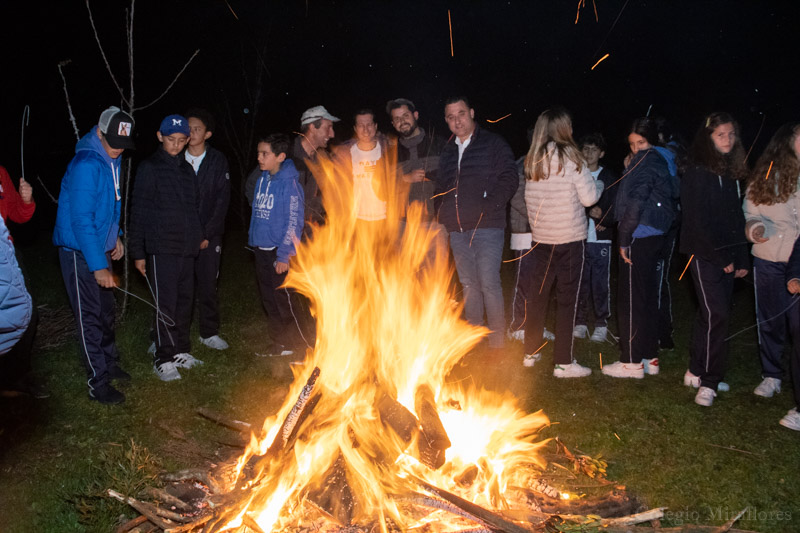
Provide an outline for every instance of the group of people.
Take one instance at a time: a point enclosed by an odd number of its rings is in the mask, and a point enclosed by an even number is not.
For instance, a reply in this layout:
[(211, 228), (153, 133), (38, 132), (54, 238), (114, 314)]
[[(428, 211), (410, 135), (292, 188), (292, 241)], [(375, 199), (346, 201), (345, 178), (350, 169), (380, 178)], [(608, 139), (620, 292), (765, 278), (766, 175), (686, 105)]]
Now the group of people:
[[(639, 379), (659, 372), (659, 349), (673, 348), (667, 275), (676, 240), (687, 257), (699, 303), (683, 384), (697, 388), (695, 403), (711, 407), (718, 391), (726, 390), (727, 337), (734, 280), (754, 271), (762, 379), (754, 393), (768, 398), (780, 391), (784, 373), (782, 352), (787, 330), (792, 338), (792, 372), (796, 403), (800, 404), (800, 316), (796, 303), (800, 280), (800, 127), (796, 122), (780, 128), (751, 172), (747, 167), (738, 124), (728, 113), (708, 114), (687, 150), (666, 138), (649, 116), (633, 120), (627, 136), (630, 152), (620, 177), (601, 165), (607, 142), (596, 132), (574, 141), (570, 113), (557, 106), (541, 112), (531, 132), (529, 152), (517, 161), (504, 138), (481, 127), (467, 98), (459, 96), (445, 100), (444, 117), (451, 134), (449, 139), (420, 127), (417, 107), (405, 97), (388, 101), (386, 110), (395, 131), (391, 137), (378, 131), (375, 111), (363, 108), (353, 115), (353, 139), (328, 150), (338, 118), (319, 105), (301, 114), (299, 135), (293, 140), (280, 132), (258, 139), (257, 167), (248, 177), (243, 190), (252, 208), (248, 242), (254, 251), (257, 283), (263, 307), (269, 316), (270, 355), (287, 356), (314, 346), (313, 320), (298, 315), (304, 304), (283, 285), (298, 244), (326, 219), (323, 191), (312, 171), (326, 158), (349, 179), (359, 221), (377, 222), (393, 215), (387, 182), (407, 185), (406, 206), (419, 202), (427, 223), (447, 240), (461, 287), (466, 320), (489, 328), (486, 357), (500, 354), (508, 336), (524, 342), (523, 366), (535, 367), (547, 342), (553, 341), (554, 377), (583, 378), (592, 372), (573, 357), (575, 337), (603, 343), (609, 339), (611, 259), (617, 249), (619, 270), (616, 309), (621, 360), (601, 367), (604, 376)], [(190, 354), (189, 326), (196, 292), (201, 343), (222, 350), (228, 345), (220, 336), (216, 286), (230, 187), (227, 160), (206, 142), (214, 130), (212, 116), (200, 109), (186, 114), (166, 116), (156, 133), (161, 147), (137, 167), (127, 245), (136, 269), (147, 278), (156, 308), (152, 334), (155, 373), (165, 382), (181, 378), (179, 371), (203, 363)], [(90, 397), (107, 404), (125, 400), (111, 381), (130, 377), (120, 367), (115, 342), (112, 262), (125, 253), (120, 236), (120, 154), (133, 147), (134, 119), (114, 106), (103, 112), (97, 126), (80, 141), (62, 182), (54, 240), (58, 247), (63, 276), (79, 327), (80, 345), (87, 368)], [(500, 277), (507, 221), (511, 221), (511, 244), (518, 273), (508, 325)], [(555, 332), (544, 328), (552, 288), (556, 291)], [(795, 407), (780, 422), (800, 431), (800, 415)]]

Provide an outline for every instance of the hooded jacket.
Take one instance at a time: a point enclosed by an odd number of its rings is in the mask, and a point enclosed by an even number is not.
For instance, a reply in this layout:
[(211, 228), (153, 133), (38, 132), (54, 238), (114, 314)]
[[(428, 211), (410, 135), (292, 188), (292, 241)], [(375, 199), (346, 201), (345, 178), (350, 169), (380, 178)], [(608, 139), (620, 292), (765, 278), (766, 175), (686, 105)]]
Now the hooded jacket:
[(454, 137), (448, 141), (440, 156), (439, 172), (436, 178), (436, 195), (434, 203), (439, 222), (444, 225), (448, 232), (465, 232), (488, 228), (505, 228), (506, 220), (506, 209), (518, 186), (518, 177), (515, 163), (511, 149), (502, 137), (476, 126), (470, 142), (464, 150), (459, 167), (458, 150)]
[(255, 186), (253, 193), (253, 201), (248, 243), (252, 246), (262, 248), (277, 248), (277, 261), (288, 263), (290, 256), (295, 255), (295, 240), (299, 241), (303, 230), (304, 212), (304, 192), (298, 180), (299, 175), (292, 159), (287, 159), (281, 163), (279, 171), (272, 176), (268, 171), (263, 171)]
[(130, 228), (128, 233), (130, 254), (133, 259), (145, 259), (147, 255), (176, 255), (186, 257), (192, 257), (198, 254), (201, 241), (205, 238), (198, 211), (199, 203), (199, 192), (196, 177), (192, 168), (182, 154), (171, 156), (160, 146), (153, 155), (141, 162), (137, 171), (134, 186)]
[(70, 163), (62, 180), (58, 203), (56, 222), (53, 235), (53, 243), (57, 246), (81, 252), (91, 273), (109, 267), (106, 252), (114, 249), (119, 232), (120, 206), (119, 176), (120, 170), (120, 158), (112, 159), (105, 150), (96, 134), (96, 125), (89, 133), (79, 140), (76, 146), (76, 154)]
[(16, 260), (14, 248), (4, 222), (0, 218), (0, 355), (9, 351), (19, 340), (27, 328), (31, 318), (32, 310), (32, 300), (26, 289), (24, 279)]
[(667, 161), (655, 149), (651, 148), (636, 153), (618, 184), (620, 188), (617, 192), (614, 208), (618, 223), (618, 239), (620, 247), (629, 247), (633, 239), (633, 232), (640, 226), (646, 226), (654, 229), (662, 234), (668, 231), (676, 215), (677, 198), (680, 194), (680, 187), (676, 177), (670, 173)]

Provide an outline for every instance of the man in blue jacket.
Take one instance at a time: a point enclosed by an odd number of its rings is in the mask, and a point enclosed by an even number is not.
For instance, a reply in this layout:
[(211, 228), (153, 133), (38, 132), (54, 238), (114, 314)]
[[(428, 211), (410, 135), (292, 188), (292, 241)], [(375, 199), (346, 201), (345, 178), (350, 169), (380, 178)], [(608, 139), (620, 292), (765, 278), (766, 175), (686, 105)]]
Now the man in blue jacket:
[(445, 102), (445, 119), (453, 135), (440, 155), (439, 172), (436, 178), (436, 194), (435, 207), (439, 221), (449, 233), (452, 252), (464, 294), (465, 317), (471, 324), (482, 325), (485, 311), (490, 332), (488, 345), (492, 349), (502, 349), (505, 329), (504, 307), (500, 275), (507, 205), (517, 189), (518, 179), (512, 151), (502, 138), (477, 126), (473, 110), (465, 97), (454, 97)]
[(114, 332), (115, 304), (113, 289), (116, 285), (112, 272), (110, 260), (120, 260), (124, 254), (124, 248), (119, 237), (120, 201), (120, 157), (125, 149), (134, 149), (132, 116), (113, 106), (103, 112), (97, 125), (77, 143), (75, 156), (70, 163), (62, 180), (53, 242), (59, 249), (59, 260), (70, 303), (78, 325), (79, 347), (88, 372), (89, 397), (105, 404), (122, 403), (126, 397), (111, 385), (111, 380), (131, 378), (120, 367)]

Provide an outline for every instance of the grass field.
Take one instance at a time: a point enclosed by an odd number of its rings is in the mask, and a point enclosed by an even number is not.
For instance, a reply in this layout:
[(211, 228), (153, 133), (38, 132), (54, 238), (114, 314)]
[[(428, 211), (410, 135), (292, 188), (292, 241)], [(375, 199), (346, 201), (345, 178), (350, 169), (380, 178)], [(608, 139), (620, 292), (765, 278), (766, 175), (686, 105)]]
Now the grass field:
[[(132, 509), (101, 496), (106, 488), (135, 489), (160, 471), (208, 464), (219, 460), (220, 441), (230, 440), (230, 432), (197, 417), (196, 408), (204, 406), (258, 425), (283, 402), (290, 378), (281, 365), (253, 354), (267, 345), (266, 320), (258, 302), (250, 253), (244, 247), (244, 234), (231, 232), (227, 238), (221, 277), (222, 333), (232, 346), (227, 352), (216, 352), (198, 344), (192, 353), (206, 364), (186, 372), (179, 382), (163, 383), (153, 374), (150, 356), (146, 353), (151, 309), (134, 299), (118, 329), (117, 339), (124, 367), (134, 378), (121, 386), (128, 399), (122, 406), (105, 406), (89, 400), (75, 342), (35, 354), (35, 368), (53, 394), (46, 400), (0, 397), (0, 532), (112, 532), (121, 515), (134, 516)], [(674, 282), (675, 350), (661, 353), (661, 374), (641, 380), (617, 380), (600, 375), (600, 352), (605, 363), (618, 360), (617, 346), (577, 341), (576, 359), (595, 370), (590, 379), (558, 380), (552, 377), (548, 347), (541, 363), (531, 369), (521, 367), (522, 345), (510, 342), (503, 361), (489, 372), (480, 365), (462, 371), (485, 387), (511, 391), (525, 411), (544, 410), (554, 424), (542, 431), (542, 437), (560, 437), (570, 448), (609, 461), (608, 477), (625, 486), (648, 505), (669, 507), (662, 525), (721, 524), (747, 506), (751, 510), (735, 527), (766, 532), (800, 532), (800, 434), (780, 427), (777, 422), (792, 406), (791, 385), (785, 381), (783, 393), (769, 400), (751, 394), (760, 379), (755, 328), (748, 329), (730, 341), (730, 392), (721, 393), (711, 409), (693, 404), (694, 391), (681, 386), (694, 307), (689, 277)], [(31, 289), (37, 302), (54, 308), (67, 305), (55, 253), (45, 234), (33, 245), (20, 250), (32, 280)], [(754, 325), (752, 286), (746, 280), (737, 286), (732, 333)], [(513, 265), (504, 265), (504, 285), (509, 291), (513, 282)], [(130, 291), (147, 299), (145, 286), (135, 279)], [(685, 259), (678, 257), (672, 274), (677, 279)]]

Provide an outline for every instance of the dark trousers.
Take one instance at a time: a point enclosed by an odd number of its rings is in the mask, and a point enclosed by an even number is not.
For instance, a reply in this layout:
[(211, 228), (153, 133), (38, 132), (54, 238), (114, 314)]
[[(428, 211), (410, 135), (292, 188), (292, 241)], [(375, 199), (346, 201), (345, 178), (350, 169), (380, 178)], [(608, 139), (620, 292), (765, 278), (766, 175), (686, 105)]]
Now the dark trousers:
[(669, 281), (669, 276), (674, 249), (677, 236), (678, 226), (674, 225), (665, 236), (659, 255), (658, 268), (660, 280), (658, 298), (659, 327), (658, 338), (660, 344), (662, 348), (670, 348), (675, 345), (672, 339), (673, 325), (671, 291), (671, 287)]
[(633, 264), (628, 264), (620, 258), (619, 263), (618, 294), (618, 313), (619, 339), (621, 351), (620, 361), (624, 363), (641, 363), (642, 359), (657, 358), (658, 346), (658, 294), (660, 278), (657, 268), (659, 253), (664, 240), (664, 235), (641, 238), (634, 238), (630, 248), (630, 258)]
[[(77, 325), (78, 342), (83, 362), (87, 370), (88, 384), (90, 391), (109, 383), (109, 372), (119, 363), (119, 356), (115, 342), (115, 302), (113, 290), (100, 287), (95, 279), (94, 274), (90, 272), (82, 253), (59, 247), (59, 261), (69, 300)], [(110, 256), (106, 256), (110, 270)]]
[(31, 359), (33, 344), (37, 330), (39, 318), (38, 310), (34, 303), (32, 310), (30, 321), (22, 336), (12, 348), (0, 358), (0, 389), (17, 384), (25, 379), (31, 371)]
[(530, 249), (526, 250), (513, 250), (516, 267), (516, 279), (512, 299), (512, 312), (509, 327), (510, 331), (516, 331), (525, 328), (526, 318), (526, 304), (528, 297), (527, 293), (533, 264), (533, 252)]
[(786, 263), (769, 261), (753, 257), (753, 269), (756, 303), (756, 315), (758, 327), (759, 353), (763, 377), (782, 379), (785, 373), (782, 363), (783, 350), (788, 331), (791, 337), (793, 354), (800, 349), (800, 296), (791, 295), (786, 288)]
[(542, 339), (545, 320), (550, 293), (554, 283), (556, 284), (556, 298), (557, 302), (554, 355), (554, 364), (570, 364), (572, 360), (573, 339), (572, 332), (574, 327), (576, 310), (584, 262), (584, 241), (577, 241), (569, 243), (553, 245), (549, 244), (534, 243), (532, 273), (529, 279), (527, 307), (527, 319), (525, 329), (525, 353), (530, 354), (539, 350), (543, 344)]
[(587, 325), (588, 310), (592, 308), (595, 319), (594, 327), (606, 327), (610, 316), (610, 281), (611, 243), (587, 242), (584, 260), (584, 270), (581, 282), (575, 325)]
[(695, 256), (692, 261), (690, 268), (699, 305), (691, 335), (689, 370), (701, 378), (701, 385), (716, 390), (718, 385), (723, 379), (727, 364), (727, 338), (734, 282), (734, 272), (726, 274), (723, 269)]
[(150, 283), (157, 309), (154, 332), (156, 347), (154, 362), (156, 366), (173, 360), (176, 354), (190, 352), (191, 346), (189, 334), (190, 329), (194, 282), (194, 267), (195, 257), (186, 257), (175, 255), (158, 254), (148, 257), (147, 276)]
[(208, 247), (200, 251), (195, 261), (195, 294), (198, 317), (199, 332), (201, 337), (208, 338), (218, 334), (220, 322), (217, 287), (219, 273), (221, 253), (221, 236), (210, 239)]
[(299, 328), (299, 324), (293, 311), (295, 306), (293, 291), (283, 286), (288, 272), (279, 275), (275, 270), (275, 263), (277, 259), (277, 250), (264, 250), (255, 248), (255, 260), (256, 278), (262, 305), (268, 316), (268, 330), (273, 343), (285, 346), (292, 349), (299, 349), (305, 346)]

